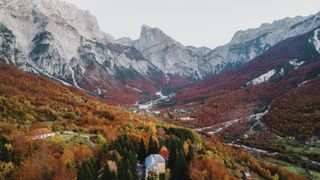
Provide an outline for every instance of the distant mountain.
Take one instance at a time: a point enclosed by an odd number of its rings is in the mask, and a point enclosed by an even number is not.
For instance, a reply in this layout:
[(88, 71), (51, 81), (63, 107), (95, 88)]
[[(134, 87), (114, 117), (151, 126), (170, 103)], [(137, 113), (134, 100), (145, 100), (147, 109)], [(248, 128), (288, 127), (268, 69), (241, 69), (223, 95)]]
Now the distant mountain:
[(298, 16), (294, 18), (286, 18), (269, 23), (265, 23), (257, 28), (239, 31), (235, 34), (231, 41), (227, 44), (213, 49), (212, 50), (206, 47), (202, 47), (198, 48), (190, 46), (184, 46), (157, 28), (152, 28), (146, 25), (142, 26), (140, 38), (134, 41), (128, 38), (123, 38), (116, 41), (126, 45), (132, 45), (142, 53), (147, 59), (164, 72), (167, 73), (175, 74), (197, 80), (200, 80), (222, 72), (236, 68), (248, 62), (266, 51), (279, 42), (288, 38), (303, 34), (319, 26), (320, 24), (320, 13), (307, 17)]
[(260, 28), (237, 32), (231, 42), (226, 45), (212, 50), (206, 47), (184, 46), (157, 28), (152, 28), (146, 25), (141, 28), (141, 34), (139, 39), (135, 40), (128, 38), (115, 39), (110, 35), (101, 31), (95, 17), (87, 11), (79, 10), (74, 6), (58, 0), (2, 0), (0, 4), (0, 56), (6, 63), (13, 64), (27, 71), (39, 74), (76, 87), (92, 94), (99, 96), (112, 103), (133, 104), (145, 97), (152, 96), (158, 91), (168, 86), (173, 87), (185, 85), (237, 67), (248, 62), (253, 58), (261, 54), (280, 41), (307, 32), (320, 25), (319, 14), (308, 17), (287, 18), (270, 24), (263, 24)]
[(152, 28), (146, 25), (144, 25), (141, 30), (141, 34), (139, 39), (133, 42), (134, 47), (136, 48), (148, 59), (157, 67), (161, 70), (166, 73), (175, 74), (193, 79), (203, 79), (198, 69), (198, 65), (202, 56), (209, 51), (209, 48), (205, 48), (200, 49), (188, 47), (184, 46), (167, 35), (157, 28)]
[(319, 93), (318, 93), (320, 78), (320, 25), (318, 27), (304, 34), (290, 38), (280, 42), (265, 52), (248, 63), (234, 70), (222, 73), (218, 75), (211, 77), (177, 93), (175, 101), (178, 108), (183, 108), (196, 110), (192, 116), (196, 118), (198, 123), (204, 125), (212, 125), (236, 119), (246, 118), (269, 109), (266, 113), (267, 125), (276, 133), (282, 135), (309, 138), (313, 136), (320, 136), (319, 111)]
[(307, 17), (298, 16), (294, 18), (286, 18), (279, 20), (275, 21), (271, 24), (267, 23), (263, 24), (258, 28), (241, 31), (237, 32), (229, 43), (223, 46), (218, 47), (213, 50), (203, 57), (203, 61), (199, 68), (202, 74), (217, 74), (220, 72), (232, 69), (240, 65), (248, 62), (259, 55), (263, 53), (269, 49), (277, 43), (288, 38), (303, 34), (319, 26), (320, 26), (320, 13)]
[[(123, 96), (123, 100), (129, 103), (135, 103), (139, 98), (140, 92), (154, 93), (160, 87), (159, 83), (151, 78), (158, 77), (165, 78), (161, 70), (148, 61), (137, 49), (131, 46), (122, 45), (114, 42), (114, 38), (100, 30), (96, 18), (87, 11), (78, 10), (75, 6), (56, 0), (11, 0), (9, 1), (1, 1), (0, 14), (0, 58), (4, 59), (7, 63), (13, 64), (25, 70), (44, 75), (57, 80), (74, 86), (94, 94), (99, 95), (108, 99), (122, 99), (113, 96)], [(137, 79), (144, 82), (142, 84), (137, 82), (128, 81)]]

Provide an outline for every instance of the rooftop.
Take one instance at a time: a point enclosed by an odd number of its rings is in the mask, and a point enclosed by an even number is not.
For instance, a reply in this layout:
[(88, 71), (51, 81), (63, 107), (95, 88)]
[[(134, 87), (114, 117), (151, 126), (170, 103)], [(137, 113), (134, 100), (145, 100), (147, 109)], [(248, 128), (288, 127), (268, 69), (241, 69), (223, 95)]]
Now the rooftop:
[(148, 156), (145, 160), (145, 164), (150, 165), (150, 164), (161, 163), (165, 163), (165, 161), (164, 157), (163, 157), (159, 154), (152, 154)]
[(52, 132), (50, 129), (46, 128), (41, 128), (37, 129), (34, 129), (29, 133), (33, 136), (45, 134), (51, 134)]

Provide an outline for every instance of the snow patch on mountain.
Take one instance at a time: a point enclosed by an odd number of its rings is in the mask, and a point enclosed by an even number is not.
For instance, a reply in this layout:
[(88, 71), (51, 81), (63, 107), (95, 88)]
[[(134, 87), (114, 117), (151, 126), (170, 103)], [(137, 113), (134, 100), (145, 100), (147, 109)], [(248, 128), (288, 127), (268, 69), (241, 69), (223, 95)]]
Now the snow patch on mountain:
[(289, 64), (291, 64), (295, 69), (299, 67), (305, 63), (304, 61), (300, 61), (300, 63), (298, 59), (294, 59), (290, 61), (289, 60)]
[(247, 83), (249, 85), (255, 85), (260, 84), (264, 82), (269, 81), (271, 77), (275, 75), (277, 71), (274, 69), (271, 70), (267, 72), (268, 73), (263, 74)]
[[(101, 31), (97, 22), (96, 18), (87, 11), (80, 10), (75, 6), (59, 0), (2, 0), (0, 3), (0, 45), (5, 44), (7, 48), (0, 47), (0, 58), (6, 62), (17, 66), (24, 70), (41, 74), (49, 77), (58, 81), (67, 82), (82, 90), (84, 84), (80, 81), (83, 79), (92, 86), (98, 86), (99, 81), (107, 81), (105, 79), (126, 78), (132, 75), (139, 76), (148, 76), (154, 73), (161, 75), (162, 72), (145, 58), (137, 49), (133, 47), (129, 39), (123, 39), (123, 43), (117, 43), (113, 37)], [(97, 87), (86, 86), (90, 87), (92, 92), (96, 92)]]
[(127, 84), (126, 87), (140, 93), (143, 93), (140, 89), (133, 87)]
[[(320, 26), (320, 13), (306, 17), (298, 16), (294, 18), (286, 18), (269, 23), (262, 24), (260, 27), (237, 32), (229, 43), (223, 46), (218, 47), (214, 49), (206, 55), (204, 56), (204, 60), (200, 67), (202, 74), (208, 73), (215, 74), (225, 70), (231, 69), (235, 67), (239, 64), (247, 63), (249, 61), (268, 50), (271, 47), (277, 43), (288, 38), (303, 34), (308, 32)], [(319, 35), (314, 42), (320, 53), (320, 46), (318, 42)]]
[(41, 70), (37, 68), (32, 66), (32, 70), (31, 70), (30, 69), (25, 71), (34, 71), (33, 73), (38, 74), (42, 74), (47, 77), (57, 81), (63, 84), (64, 85), (68, 86), (72, 86), (72, 85), (68, 83), (53, 76), (45, 72), (44, 72)]
[(316, 29), (318, 30), (315, 30), (314, 35), (314, 44), (317, 52), (320, 53), (320, 29)]

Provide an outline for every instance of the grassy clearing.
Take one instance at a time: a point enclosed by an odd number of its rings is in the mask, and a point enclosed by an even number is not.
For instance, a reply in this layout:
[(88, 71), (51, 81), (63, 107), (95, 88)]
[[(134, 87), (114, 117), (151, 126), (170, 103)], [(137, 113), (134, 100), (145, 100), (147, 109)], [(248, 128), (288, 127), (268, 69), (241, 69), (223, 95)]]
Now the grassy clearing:
[(282, 167), (286, 168), (289, 172), (293, 172), (293, 173), (305, 176), (307, 176), (307, 174), (306, 170), (297, 166), (291, 165), (289, 164)]
[(320, 180), (320, 172), (314, 172), (314, 179), (316, 180)]
[(306, 176), (308, 175), (306, 170), (300, 167), (283, 161), (269, 158), (265, 159), (262, 160), (265, 160), (267, 162), (278, 165), (287, 169), (288, 171), (299, 175)]
[[(274, 164), (276, 164), (283, 167), (289, 171), (290, 172), (307, 177), (308, 175), (307, 171), (303, 168), (299, 167), (300, 166), (295, 165), (279, 160), (268, 158), (262, 160), (264, 160), (264, 161)], [(320, 180), (320, 172), (314, 171), (313, 172), (313, 179), (316, 180)]]
[(279, 139), (279, 144), (281, 144), (287, 151), (302, 154), (308, 154), (319, 153), (320, 151), (320, 143), (318, 140), (316, 143), (313, 147), (309, 146), (308, 146), (303, 142), (301, 142), (297, 140), (295, 140), (281, 139), (280, 141)]
[(91, 143), (89, 139), (94, 134), (63, 134), (57, 133), (56, 136), (48, 138), (46, 139), (50, 142), (51, 141), (63, 141), (69, 144), (89, 144)]

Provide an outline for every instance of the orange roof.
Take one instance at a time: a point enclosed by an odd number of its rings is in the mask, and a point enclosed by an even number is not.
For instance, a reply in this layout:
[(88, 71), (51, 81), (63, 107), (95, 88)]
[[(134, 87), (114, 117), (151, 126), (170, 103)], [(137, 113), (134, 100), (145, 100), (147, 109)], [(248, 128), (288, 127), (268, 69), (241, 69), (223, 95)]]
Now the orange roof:
[(163, 157), (168, 158), (169, 158), (170, 153), (168, 149), (164, 146), (160, 149), (160, 153)]
[(38, 129), (33, 129), (30, 134), (33, 136), (45, 134), (49, 134), (53, 132), (49, 129), (47, 128), (40, 128)]

